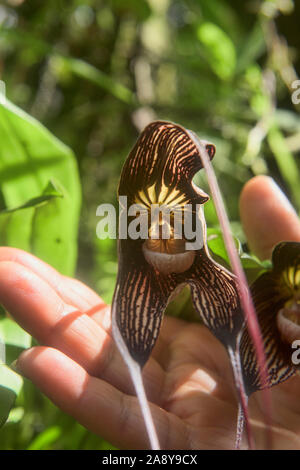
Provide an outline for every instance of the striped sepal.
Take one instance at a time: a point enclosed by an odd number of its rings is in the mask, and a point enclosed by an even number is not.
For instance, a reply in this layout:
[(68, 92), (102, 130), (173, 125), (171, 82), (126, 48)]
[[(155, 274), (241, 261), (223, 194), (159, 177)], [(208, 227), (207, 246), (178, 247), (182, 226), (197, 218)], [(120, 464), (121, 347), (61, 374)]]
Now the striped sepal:
[(118, 278), (114, 296), (112, 309), (117, 325), (131, 357), (139, 363), (141, 367), (144, 365), (151, 353), (159, 333), (163, 313), (167, 305), (169, 297), (176, 285), (172, 276), (162, 276), (154, 270), (141, 258), (140, 263), (136, 263), (133, 257), (129, 257), (129, 253), (120, 253)]
[[(116, 316), (116, 322), (131, 356), (142, 366), (147, 360), (157, 339), (163, 313), (174, 290), (185, 284), (190, 285), (193, 304), (202, 321), (225, 346), (235, 348), (237, 335), (243, 325), (243, 319), (236, 284), (233, 275), (209, 258), (203, 248), (197, 254), (194, 264), (189, 270), (182, 274), (162, 275), (140, 259), (140, 263), (130, 262), (129, 257), (124, 254), (119, 258), (124, 260), (120, 264), (116, 290), (112, 306)], [(123, 271), (122, 266), (127, 267)]]
[(241, 329), (244, 321), (240, 304), (238, 292), (234, 276), (224, 268), (216, 263), (209, 257), (204, 248), (198, 252), (194, 265), (188, 278), (188, 282), (191, 288), (191, 293), (194, 307), (200, 316), (203, 322), (222, 343), (227, 347), (231, 347), (235, 350), (237, 334)]

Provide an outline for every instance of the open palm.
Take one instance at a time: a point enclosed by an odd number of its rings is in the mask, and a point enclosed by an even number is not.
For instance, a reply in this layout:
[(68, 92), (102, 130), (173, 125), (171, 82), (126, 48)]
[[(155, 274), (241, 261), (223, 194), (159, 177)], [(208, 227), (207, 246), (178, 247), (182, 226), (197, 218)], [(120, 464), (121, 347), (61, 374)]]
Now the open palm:
[[(120, 448), (147, 448), (149, 444), (142, 417), (126, 367), (113, 342), (111, 334), (110, 310), (97, 294), (79, 281), (62, 276), (49, 266), (31, 255), (20, 250), (2, 247), (0, 251), (0, 301), (21, 326), (31, 333), (42, 345), (26, 350), (19, 358), (17, 366), (21, 373), (30, 379), (59, 407), (76, 418), (80, 423)], [(224, 348), (205, 327), (165, 316), (159, 339), (143, 373), (145, 385), (161, 446), (165, 449), (227, 449), (234, 447), (237, 407), (237, 402), (230, 365)], [(257, 254), (263, 257), (270, 254), (271, 247), (281, 240), (300, 240), (300, 224), (296, 215), (268, 178), (259, 177), (252, 180), (244, 189), (241, 199), (241, 216), (250, 245)], [(300, 448), (300, 376), (296, 376), (272, 390), (274, 414), (273, 419), (273, 448)], [(257, 448), (264, 448), (264, 423), (260, 403), (260, 393), (256, 393), (250, 400), (250, 409)]]

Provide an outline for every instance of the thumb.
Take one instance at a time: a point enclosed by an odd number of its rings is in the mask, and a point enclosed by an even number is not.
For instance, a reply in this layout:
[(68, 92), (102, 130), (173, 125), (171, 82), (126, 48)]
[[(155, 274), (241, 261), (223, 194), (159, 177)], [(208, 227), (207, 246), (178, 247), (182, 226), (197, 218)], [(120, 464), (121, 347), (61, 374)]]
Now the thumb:
[(267, 176), (256, 176), (246, 183), (242, 191), (240, 198), (240, 216), (243, 228), (250, 248), (259, 258), (264, 259), (270, 258), (274, 246), (281, 241), (300, 241), (300, 222), (296, 212), (287, 198), (273, 179)]

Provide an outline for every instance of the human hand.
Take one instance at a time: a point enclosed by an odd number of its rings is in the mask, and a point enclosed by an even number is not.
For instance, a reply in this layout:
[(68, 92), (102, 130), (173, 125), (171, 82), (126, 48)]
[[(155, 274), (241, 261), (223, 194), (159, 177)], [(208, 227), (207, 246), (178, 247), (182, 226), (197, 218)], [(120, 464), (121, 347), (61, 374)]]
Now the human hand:
[[(141, 412), (126, 368), (111, 337), (110, 310), (97, 294), (79, 281), (62, 276), (49, 266), (31, 255), (16, 249), (2, 247), (0, 251), (0, 301), (20, 325), (33, 335), (42, 345), (30, 349), (22, 353), (17, 363), (18, 370), (35, 384), (60, 408), (71, 415), (83, 425), (121, 449), (147, 448), (149, 444)], [(225, 349), (204, 326), (185, 322), (179, 319), (165, 317), (157, 344), (143, 372), (145, 386), (162, 449), (228, 449), (234, 446), (236, 426), (237, 404), (230, 364)], [(268, 177), (256, 177), (245, 186), (241, 196), (241, 217), (250, 246), (262, 258), (269, 257), (273, 246), (281, 240), (300, 240), (300, 223), (295, 213)], [(296, 376), (272, 389), (273, 407), (273, 448), (300, 448), (300, 407), (299, 403), (300, 377)], [(250, 400), (250, 412), (257, 449), (264, 446), (264, 423), (260, 400), (261, 392), (256, 392)]]

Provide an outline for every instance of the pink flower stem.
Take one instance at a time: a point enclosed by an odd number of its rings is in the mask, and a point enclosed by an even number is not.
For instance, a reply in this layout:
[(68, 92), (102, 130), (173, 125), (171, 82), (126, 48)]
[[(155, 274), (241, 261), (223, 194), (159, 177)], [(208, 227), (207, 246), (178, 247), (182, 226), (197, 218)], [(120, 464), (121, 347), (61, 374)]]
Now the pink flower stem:
[[(208, 182), (214, 202), (223, 235), (225, 244), (233, 271), (236, 276), (240, 294), (240, 298), (248, 329), (255, 348), (259, 369), (260, 379), (263, 387), (268, 385), (267, 366), (262, 336), (246, 278), (238, 255), (236, 249), (233, 237), (231, 233), (230, 225), (226, 210), (215, 174), (205, 148), (192, 132), (186, 131), (195, 144), (199, 152), (202, 164), (206, 172)], [(267, 388), (262, 391), (262, 396), (265, 413), (265, 421), (267, 428), (266, 445), (270, 450), (272, 446), (272, 439), (270, 427), (271, 423), (271, 397), (270, 392)]]

